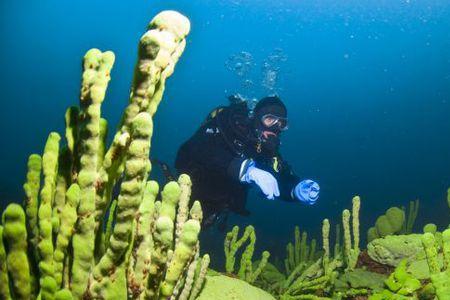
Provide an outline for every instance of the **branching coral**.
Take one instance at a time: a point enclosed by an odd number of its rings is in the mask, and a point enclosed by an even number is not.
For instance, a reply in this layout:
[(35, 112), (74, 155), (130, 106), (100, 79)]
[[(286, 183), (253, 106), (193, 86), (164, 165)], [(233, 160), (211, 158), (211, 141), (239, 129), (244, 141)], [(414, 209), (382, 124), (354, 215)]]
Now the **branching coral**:
[(286, 247), (286, 257), (284, 261), (286, 275), (290, 275), (301, 263), (305, 268), (307, 267), (316, 261), (318, 254), (316, 250), (316, 240), (314, 239), (308, 242), (308, 235), (306, 231), (302, 233), (297, 225), (294, 231), (294, 243), (289, 243)]
[[(26, 196), (25, 211), (20, 205), (10, 204), (3, 213), (0, 231), (0, 298), (5, 299), (168, 299), (193, 300), (200, 293), (209, 263), (208, 255), (200, 257), (198, 238), (202, 216), (201, 204), (195, 201), (189, 210), (191, 183), (188, 175), (181, 175), (178, 182), (169, 182), (161, 192), (162, 200), (156, 200), (159, 188), (156, 182), (147, 180), (151, 167), (149, 156), (153, 125), (152, 118), (162, 98), (166, 78), (170, 76), (185, 46), (185, 37), (190, 30), (189, 20), (175, 11), (165, 11), (156, 16), (150, 23), (148, 30), (140, 40), (138, 58), (129, 103), (110, 148), (106, 150), (107, 123), (100, 115), (115, 58), (113, 52), (90, 49), (84, 57), (79, 109), (71, 106), (66, 113), (66, 144), (60, 144), (61, 136), (54, 132), (50, 134), (42, 156), (33, 153), (29, 158), (27, 178), (24, 188)], [(113, 189), (119, 191), (117, 199), (113, 201)]]
[(296, 225), (294, 232), (294, 243), (289, 243), (286, 247), (286, 257), (284, 260), (284, 264), (285, 268), (284, 273), (280, 272), (275, 265), (268, 263), (258, 279), (254, 284), (270, 292), (275, 295), (282, 293), (286, 286), (286, 278), (291, 282), (300, 273), (316, 262), (320, 256), (320, 252), (316, 248), (316, 240), (314, 239), (309, 241), (307, 231), (301, 232), (299, 227)]
[[(360, 200), (359, 196), (355, 196), (352, 201), (352, 211), (351, 215), (352, 219), (352, 229), (350, 229), (350, 213), (348, 210), (344, 210), (342, 214), (342, 219), (344, 234), (344, 261), (346, 265), (347, 270), (352, 270), (355, 268), (360, 252), (359, 244), (360, 244), (359, 222)], [(352, 232), (353, 234), (353, 240), (352, 237)]]
[(366, 289), (351, 289), (344, 292), (340, 291), (338, 292), (334, 291), (334, 283), (339, 273), (345, 270), (349, 271), (354, 269), (360, 252), (359, 245), (359, 221), (360, 199), (357, 195), (352, 201), (352, 214), (349, 210), (344, 210), (342, 216), (342, 225), (344, 229), (343, 235), (344, 245), (343, 250), (340, 245), (340, 227), (336, 226), (336, 241), (333, 256), (330, 249), (330, 223), (328, 219), (325, 219), (322, 224), (322, 247), (323, 253), (321, 257), (313, 263), (308, 265), (303, 263), (297, 265), (282, 284), (278, 291), (283, 299), (330, 299), (326, 297), (340, 298), (352, 295), (368, 294)]
[(258, 277), (266, 266), (270, 254), (267, 250), (262, 253), (262, 257), (257, 267), (253, 269), (252, 257), (255, 249), (256, 236), (253, 226), (247, 226), (241, 238), (238, 238), (239, 232), (239, 227), (234, 225), (233, 230), (227, 233), (224, 243), (224, 249), (226, 261), (225, 268), (227, 273), (231, 274), (234, 273), (235, 268), (236, 254), (244, 245), (248, 240), (248, 242), (241, 256), (240, 265), (237, 275), (239, 278), (252, 284)]
[[(359, 215), (360, 203), (359, 197), (354, 197), (352, 211), (344, 210), (342, 214), (342, 226), (343, 230), (341, 247), (341, 226), (336, 226), (336, 241), (332, 256), (330, 242), (330, 223), (328, 219), (324, 220), (322, 226), (322, 252), (321, 257), (306, 268), (302, 262), (294, 268), (287, 278), (283, 276), (273, 268), (267, 268), (265, 272), (269, 272), (273, 282), (264, 281), (262, 286), (281, 299), (353, 299), (359, 296), (368, 296), (372, 299), (394, 300), (411, 299), (449, 299), (450, 275), (448, 271), (450, 252), (450, 229), (440, 233), (436, 225), (429, 223), (424, 228), (425, 234), (389, 235), (383, 238), (378, 238), (369, 243), (367, 252), (360, 257)], [(409, 217), (405, 219), (404, 210), (398, 208), (390, 209), (384, 217), (391, 233), (392, 224), (396, 225), (394, 232), (411, 231), (418, 208), (418, 202), (410, 202)], [(289, 266), (296, 260), (295, 254), (289, 254), (287, 262)], [(288, 253), (294, 253), (295, 246), (288, 246)], [(297, 240), (302, 244), (299, 231), (296, 232)], [(389, 275), (389, 270), (392, 266), (397, 268)], [(263, 273), (262, 278), (270, 278)], [(383, 271), (383, 274), (373, 273)]]

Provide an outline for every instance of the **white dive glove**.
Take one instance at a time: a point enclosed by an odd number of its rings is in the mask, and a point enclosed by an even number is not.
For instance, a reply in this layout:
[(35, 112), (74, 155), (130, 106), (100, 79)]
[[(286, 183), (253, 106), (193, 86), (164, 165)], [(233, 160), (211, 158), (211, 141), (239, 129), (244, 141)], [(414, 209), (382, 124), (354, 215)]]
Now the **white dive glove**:
[(280, 193), (277, 180), (272, 174), (256, 167), (254, 161), (244, 161), (241, 166), (246, 168), (242, 171), (242, 175), (240, 178), (241, 182), (253, 183), (257, 185), (260, 189), (267, 199), (272, 200), (280, 196)]

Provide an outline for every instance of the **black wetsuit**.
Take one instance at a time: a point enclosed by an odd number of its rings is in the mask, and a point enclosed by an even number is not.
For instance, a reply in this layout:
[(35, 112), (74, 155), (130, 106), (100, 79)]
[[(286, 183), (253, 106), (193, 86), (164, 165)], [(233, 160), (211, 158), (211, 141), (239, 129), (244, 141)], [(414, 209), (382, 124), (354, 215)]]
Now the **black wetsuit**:
[(185, 173), (190, 175), (193, 185), (192, 195), (191, 199), (201, 201), (206, 225), (210, 225), (219, 213), (231, 211), (241, 215), (246, 215), (250, 213), (245, 209), (247, 193), (250, 185), (239, 181), (240, 169), (243, 161), (250, 158), (254, 160), (258, 168), (268, 171), (277, 179), (280, 191), (280, 199), (287, 201), (297, 201), (292, 198), (291, 191), (299, 181), (298, 177), (294, 174), (288, 164), (282, 160), (278, 152), (274, 155), (265, 152), (258, 144), (248, 113), (246, 105), (242, 104), (234, 104), (227, 107), (220, 107), (213, 111), (193, 136), (180, 147), (177, 156), (175, 166), (179, 173)]

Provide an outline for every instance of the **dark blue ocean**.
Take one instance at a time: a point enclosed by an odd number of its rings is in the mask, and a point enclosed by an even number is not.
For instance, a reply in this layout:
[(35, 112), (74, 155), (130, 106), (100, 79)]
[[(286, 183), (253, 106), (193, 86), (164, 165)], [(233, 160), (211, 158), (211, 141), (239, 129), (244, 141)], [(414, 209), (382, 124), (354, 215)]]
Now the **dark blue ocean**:
[[(314, 1), (310, 0), (150, 1), (24, 1), (2, 0), (0, 4), (0, 129), (0, 203), (2, 208), (11, 201), (20, 202), (23, 198), (22, 186), (26, 172), (26, 161), (29, 154), (42, 151), (48, 133), (53, 130), (63, 132), (63, 116), (66, 108), (78, 102), (82, 56), (91, 47), (115, 51), (116, 61), (103, 111), (113, 131), (127, 102), (138, 41), (152, 17), (162, 10), (175, 9), (189, 17), (192, 26), (186, 49), (166, 87), (164, 99), (156, 115), (151, 155), (172, 165), (178, 148), (196, 129), (209, 112), (216, 106), (227, 104), (227, 95), (239, 93), (248, 98), (259, 98), (276, 92), (287, 104), (290, 128), (283, 136), (281, 152), (301, 177), (314, 179), (320, 183), (321, 193), (318, 203), (313, 206), (265, 200), (254, 191), (247, 202), (251, 217), (233, 217), (228, 224), (253, 224), (256, 228), (258, 250), (267, 249), (275, 253), (282, 253), (286, 242), (291, 239), (295, 224), (317, 236), (322, 219), (328, 217), (336, 224), (343, 209), (350, 207), (352, 195), (360, 195), (362, 200), (361, 220), (364, 232), (390, 206), (407, 204), (409, 200), (420, 199), (421, 207), (416, 225), (418, 230), (427, 222), (434, 222), (443, 227), (448, 225), (450, 211), (445, 200), (450, 181), (450, 2), (445, 0), (412, 0)], [(220, 257), (223, 234), (207, 233), (202, 242), (206, 250), (216, 248)]]

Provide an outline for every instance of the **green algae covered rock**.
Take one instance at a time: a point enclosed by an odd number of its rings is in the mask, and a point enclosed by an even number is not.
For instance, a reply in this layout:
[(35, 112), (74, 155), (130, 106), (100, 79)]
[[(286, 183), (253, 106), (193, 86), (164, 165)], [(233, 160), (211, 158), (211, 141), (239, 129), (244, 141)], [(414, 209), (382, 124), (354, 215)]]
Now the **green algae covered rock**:
[(342, 290), (366, 288), (373, 290), (382, 290), (384, 286), (384, 282), (387, 278), (387, 276), (362, 269), (357, 269), (343, 274), (336, 280), (335, 285), (337, 290)]
[[(263, 286), (266, 284), (270, 286), (279, 284), (283, 283), (286, 279), (286, 276), (278, 270), (276, 266), (271, 263), (268, 262), (263, 270), (257, 280), (258, 284), (262, 284)], [(257, 265), (259, 261), (257, 261), (253, 264)]]
[(226, 276), (216, 274), (218, 275), (207, 275), (204, 287), (198, 298), (195, 300), (250, 300), (248, 299), (257, 300), (274, 300), (275, 298), (271, 295), (264, 291), (251, 285), (244, 281)]
[(425, 253), (422, 246), (420, 234), (410, 234), (408, 235), (400, 235), (396, 236), (392, 235), (383, 238), (375, 239), (367, 245), (368, 255), (374, 260), (382, 264), (393, 266), (397, 266), (404, 258), (409, 262), (416, 260), (425, 259)]
[[(422, 259), (415, 260), (409, 263), (408, 268), (408, 272), (412, 274), (415, 277), (420, 280), (430, 279), (430, 270), (426, 258)], [(443, 258), (442, 254), (438, 254), (436, 259), (440, 267), (443, 267)]]
[(385, 279), (385, 288), (384, 290), (374, 294), (369, 297), (369, 300), (383, 300), (422, 299), (424, 298), (418, 297), (419, 290), (421, 289), (421, 282), (407, 271), (407, 262), (405, 258), (398, 265), (393, 273), (392, 272), (386, 281)]

